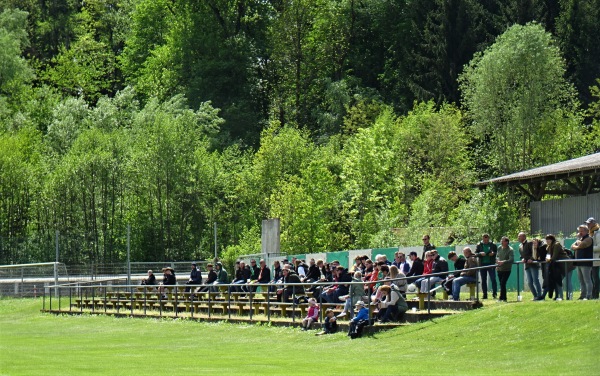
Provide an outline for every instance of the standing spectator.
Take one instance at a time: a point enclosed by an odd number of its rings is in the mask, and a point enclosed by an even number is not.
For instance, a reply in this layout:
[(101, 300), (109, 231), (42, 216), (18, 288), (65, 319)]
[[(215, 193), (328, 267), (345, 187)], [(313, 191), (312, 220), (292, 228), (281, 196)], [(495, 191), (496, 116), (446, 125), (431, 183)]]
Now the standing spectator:
[[(563, 300), (563, 286), (562, 282), (565, 272), (565, 267), (569, 267), (571, 265), (561, 264), (556, 261), (568, 259), (567, 253), (561, 245), (551, 233), (545, 236), (546, 244), (546, 249), (548, 264), (547, 274), (548, 280), (548, 287), (549, 291), (556, 291), (556, 301)], [(537, 299), (542, 301), (543, 299)]]
[[(590, 237), (592, 237), (593, 241), (593, 258), (597, 259), (600, 258), (600, 230), (599, 232), (600, 226), (594, 218), (590, 217), (586, 222), (589, 228)], [(600, 267), (600, 261), (594, 261), (592, 264), (591, 274), (592, 284), (593, 285), (592, 292), (592, 299), (599, 299)]]
[[(459, 277), (453, 279), (452, 286), (452, 294), (454, 302), (459, 300), (461, 286), (470, 283), (476, 283), (476, 270), (465, 270), (461, 272)], [(466, 259), (465, 265), (465, 269), (477, 268), (477, 262), (472, 251), (468, 246), (463, 249), (463, 253)]]
[[(191, 268), (190, 276), (187, 282), (186, 281), (186, 285), (200, 285), (202, 282), (202, 276), (200, 271), (197, 267), (196, 263), (192, 263)], [(188, 286), (184, 289), (186, 293), (190, 291), (191, 288), (192, 287)]]
[(530, 290), (533, 296), (533, 300), (535, 300), (542, 295), (541, 287), (539, 281), (539, 265), (536, 261), (537, 255), (533, 254), (538, 250), (533, 248), (533, 243), (528, 241), (524, 232), (518, 233), (519, 249), (521, 260), (525, 266), (525, 270)]
[(302, 329), (305, 331), (311, 328), (313, 322), (319, 321), (318, 320), (319, 310), (319, 306), (315, 303), (317, 303), (315, 299), (313, 298), (309, 298), (311, 299), (308, 299), (309, 308), (307, 314), (307, 315), (302, 321)]
[(425, 236), (424, 234), (422, 239), (423, 243), (423, 248), (422, 259), (425, 260), (425, 256), (426, 252), (436, 249), (436, 247), (434, 244), (430, 243), (430, 237), (427, 233)]
[[(593, 241), (589, 234), (589, 230), (587, 225), (581, 225), (577, 228), (578, 232), (578, 240), (570, 247), (575, 253), (575, 259), (591, 259), (593, 256)], [(581, 288), (581, 295), (578, 300), (586, 300), (591, 299), (592, 293), (592, 284), (591, 275), (592, 261), (586, 261), (584, 262), (576, 262), (577, 272)]]
[(514, 250), (510, 246), (508, 237), (504, 236), (501, 240), (501, 246), (497, 253), (496, 262), (498, 274), (498, 278), (500, 282), (500, 296), (499, 301), (507, 302), (507, 288), (506, 286), (511, 273), (512, 267), (513, 262), (514, 264)]
[(545, 244), (539, 239), (536, 238), (532, 240), (532, 246), (533, 252), (536, 256), (536, 261), (540, 262), (544, 261), (540, 266), (542, 277), (542, 292), (540, 296), (534, 299), (535, 301), (544, 300), (547, 294), (551, 299), (554, 291), (554, 286), (550, 280), (548, 273), (549, 266), (549, 262), (545, 262), (548, 254), (547, 247), (547, 240)]
[[(476, 254), (479, 258), (479, 266), (489, 266), (494, 265), (496, 260), (497, 247), (492, 241), (491, 243), (489, 234), (482, 234), (482, 241), (476, 246)], [(494, 300), (497, 296), (497, 292), (496, 269), (491, 267), (484, 269), (480, 269), (480, 273), (482, 285), (483, 299), (488, 299), (488, 286), (487, 281), (489, 276), (491, 281)]]
[(393, 264), (397, 267), (399, 271), (406, 275), (409, 273), (411, 265), (406, 261), (406, 257), (404, 253), (399, 251), (395, 253), (395, 258)]

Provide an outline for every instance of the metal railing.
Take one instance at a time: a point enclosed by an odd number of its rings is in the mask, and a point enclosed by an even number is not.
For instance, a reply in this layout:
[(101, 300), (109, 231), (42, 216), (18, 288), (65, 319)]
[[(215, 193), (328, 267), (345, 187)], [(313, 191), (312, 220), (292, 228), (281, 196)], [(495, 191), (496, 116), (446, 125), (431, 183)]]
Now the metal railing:
[[(474, 301), (479, 302), (479, 291), (480, 270), (496, 268), (496, 264), (431, 274), (373, 281), (347, 282), (319, 282), (248, 284), (175, 285), (167, 286), (158, 285), (150, 286), (112, 284), (112, 282), (119, 282), (123, 279), (106, 279), (104, 284), (93, 281), (85, 283), (79, 282), (50, 286), (50, 290), (55, 289), (55, 294), (43, 292), (42, 311), (74, 312), (74, 299), (79, 301), (79, 313), (87, 312), (89, 302), (89, 310), (93, 313), (98, 312), (95, 302), (100, 302), (104, 313), (108, 313), (108, 306), (114, 306), (117, 314), (125, 312), (133, 317), (137, 306), (142, 308), (144, 316), (156, 305), (159, 317), (163, 316), (166, 304), (171, 303), (174, 317), (178, 317), (179, 313), (180, 303), (189, 303), (191, 318), (194, 318), (195, 304), (207, 303), (207, 314), (210, 319), (216, 314), (212, 307), (217, 303), (227, 306), (218, 317), (231, 319), (233, 310), (231, 308), (232, 304), (240, 304), (233, 296), (240, 293), (236, 289), (243, 287), (247, 288), (243, 294), (247, 295), (248, 311), (250, 322), (254, 320), (254, 303), (257, 295), (263, 295), (262, 303), (266, 305), (265, 314), (268, 322), (271, 322), (271, 307), (290, 304), (292, 324), (296, 322), (297, 308), (303, 305), (297, 299), (307, 295), (296, 293), (296, 286), (305, 287), (321, 288), (340, 284), (347, 285), (349, 295), (352, 284), (365, 286), (378, 283), (400, 281), (404, 280), (408, 283), (422, 278), (426, 279), (429, 291), (433, 291), (435, 284), (431, 284), (431, 277), (443, 277), (460, 272), (475, 271), (476, 292)], [(284, 300), (284, 291), (281, 292), (281, 301), (272, 298), (272, 291), (291, 287), (291, 301)], [(323, 306), (341, 305), (346, 303), (338, 302), (329, 304), (323, 301), (323, 294), (319, 293), (318, 301), (321, 321), (324, 315)], [(517, 301), (520, 301), (521, 283), (519, 263), (525, 265), (522, 261), (513, 262), (517, 272)], [(600, 259), (565, 259), (555, 261), (566, 265), (570, 263), (600, 261)], [(173, 297), (165, 299), (165, 295), (156, 293), (161, 286), (167, 289), (174, 289), (176, 294), (168, 293)], [(207, 300), (201, 300), (196, 289), (208, 289)], [(431, 293), (427, 293), (427, 313), (429, 318), (432, 308)], [(180, 293), (185, 288), (190, 288), (190, 299), (182, 299)], [(67, 311), (62, 310), (61, 301), (68, 297), (69, 307)], [(157, 304), (148, 304), (153, 300), (148, 298), (154, 295), (158, 295)], [(53, 310), (53, 294), (58, 302), (58, 308)], [(373, 313), (369, 309), (369, 324), (373, 324)], [(48, 297), (49, 306), (46, 311), (46, 301)], [(544, 260), (535, 264), (547, 264)], [(61, 293), (66, 289), (68, 294)], [(261, 293), (256, 290), (261, 287)], [(117, 300), (112, 298), (113, 293)]]

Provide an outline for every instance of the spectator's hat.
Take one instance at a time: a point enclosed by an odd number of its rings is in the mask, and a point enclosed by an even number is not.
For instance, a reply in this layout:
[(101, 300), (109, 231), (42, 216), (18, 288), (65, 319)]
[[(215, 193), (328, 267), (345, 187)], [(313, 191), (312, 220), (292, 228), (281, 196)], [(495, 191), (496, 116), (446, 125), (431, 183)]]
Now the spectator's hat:
[(213, 267), (213, 265), (214, 264), (211, 263), (207, 264), (207, 267)]
[(195, 266), (196, 266), (198, 265), (194, 262), (190, 265)]
[(355, 306), (364, 307), (365, 305), (365, 303), (361, 300), (359, 300), (355, 305)]
[(596, 223), (596, 221), (594, 217), (591, 217), (587, 219), (586, 222), (586, 223), (590, 224), (588, 223)]
[(216, 262), (217, 267), (218, 266), (222, 266), (222, 263), (220, 262)]

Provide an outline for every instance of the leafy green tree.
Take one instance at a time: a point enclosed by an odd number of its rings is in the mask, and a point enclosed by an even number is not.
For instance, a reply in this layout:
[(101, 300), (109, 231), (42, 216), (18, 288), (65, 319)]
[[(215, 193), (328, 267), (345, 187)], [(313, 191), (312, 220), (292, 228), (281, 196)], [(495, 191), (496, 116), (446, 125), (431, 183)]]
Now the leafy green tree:
[(27, 37), (26, 26), (27, 13), (23, 11), (11, 9), (4, 9), (0, 15), (0, 96), (8, 94), (14, 91), (18, 91), (19, 87), (33, 78), (33, 72), (26, 60), (21, 56), (22, 52), (29, 42)]
[[(568, 117), (577, 112), (577, 103), (574, 99), (573, 87), (565, 80), (565, 64), (559, 50), (551, 36), (539, 24), (529, 24), (525, 26), (517, 25), (510, 28), (503, 34), (482, 54), (476, 55), (461, 77), (461, 86), (465, 106), (468, 110), (477, 147), (476, 155), (481, 163), (490, 165), (496, 172), (507, 173), (561, 160), (563, 156), (558, 153), (550, 152), (557, 141), (557, 137), (562, 133), (575, 134), (568, 129), (576, 124), (569, 121), (553, 122), (558, 117)], [(576, 143), (572, 143), (573, 153), (584, 153), (578, 147)]]
[(598, 35), (600, 35), (600, 26), (597, 21), (600, 17), (600, 1), (565, 0), (560, 2), (561, 6), (561, 11), (557, 21), (556, 32), (558, 41), (566, 59), (567, 67), (567, 74), (574, 84), (583, 103), (588, 104), (593, 100), (590, 88), (595, 84), (595, 80), (600, 77), (600, 43), (598, 43)]

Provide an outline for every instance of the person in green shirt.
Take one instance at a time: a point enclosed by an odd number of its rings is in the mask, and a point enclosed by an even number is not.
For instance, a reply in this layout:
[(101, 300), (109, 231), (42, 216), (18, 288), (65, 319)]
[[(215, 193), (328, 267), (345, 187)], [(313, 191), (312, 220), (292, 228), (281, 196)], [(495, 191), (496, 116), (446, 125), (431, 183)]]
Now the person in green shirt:
[[(491, 243), (489, 234), (482, 234), (482, 240), (476, 247), (475, 256), (479, 258), (479, 266), (490, 266), (494, 265), (496, 260), (497, 247), (492, 241)], [(483, 299), (488, 299), (488, 289), (487, 278), (489, 275), (492, 286), (493, 298), (497, 298), (497, 292), (496, 269), (492, 267), (479, 270), (480, 274), (483, 295)]]

